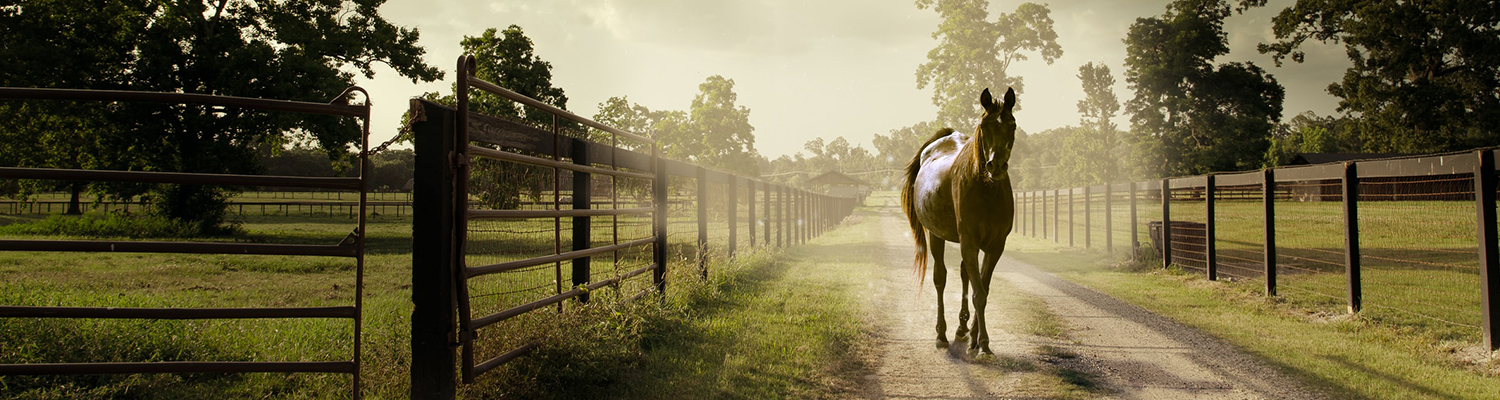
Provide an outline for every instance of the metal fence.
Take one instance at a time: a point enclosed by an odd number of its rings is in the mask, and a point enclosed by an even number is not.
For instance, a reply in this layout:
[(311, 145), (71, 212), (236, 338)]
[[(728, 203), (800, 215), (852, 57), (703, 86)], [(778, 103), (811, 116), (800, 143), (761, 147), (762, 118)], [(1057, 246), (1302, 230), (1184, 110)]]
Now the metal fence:
[(0, 99), (162, 103), (326, 115), (358, 118), (363, 128), (359, 177), (315, 177), (31, 168), (0, 167), (0, 179), (71, 180), (81, 181), (303, 188), (355, 191), (361, 193), (351, 241), (323, 245), (184, 241), (88, 240), (34, 240), (0, 239), (0, 251), (156, 253), (334, 257), (354, 259), (355, 290), (352, 305), (316, 307), (196, 308), (84, 307), (25, 305), (0, 305), (0, 318), (140, 319), (147, 320), (279, 319), (348, 319), (352, 324), (351, 352), (347, 359), (331, 361), (209, 361), (177, 360), (154, 362), (121, 362), (99, 361), (16, 364), (0, 364), (0, 375), (136, 374), (141, 373), (251, 373), (258, 372), (347, 374), (352, 378), (351, 397), (360, 397), (360, 346), (364, 277), (366, 182), (370, 165), (367, 161), (370, 106), (352, 104), (351, 96), (357, 92), (369, 98), (363, 89), (350, 87), (328, 104), (198, 94), (64, 89), (0, 88)]
[(1415, 329), (1440, 340), (1481, 342), (1490, 351), (1500, 347), (1495, 327), (1500, 297), (1500, 254), (1497, 248), (1495, 149), (1478, 151), (1301, 166), (1062, 189), (1017, 192), (1016, 199), (1021, 215), (1013, 228), (1019, 234), (1082, 247), (1102, 248), (1108, 251), (1138, 249), (1130, 255), (1153, 255), (1166, 264), (1201, 273), (1207, 279), (1262, 285), (1264, 293), (1321, 315), (1355, 313), (1379, 322)]
[[(710, 260), (731, 257), (744, 248), (798, 244), (826, 230), (853, 211), (854, 199), (832, 198), (661, 158), (655, 140), (613, 128), (475, 78), (472, 55), (459, 57), (456, 108), (414, 99), (411, 110), (416, 153), (413, 223), (411, 395), (415, 398), (452, 398), (460, 374), (463, 383), (545, 345), (528, 327), (550, 318), (559, 318), (564, 308), (593, 301), (627, 301), (666, 290), (670, 280), (709, 276)], [(471, 100), (483, 96), (489, 101), (514, 101), (551, 117), (551, 124), (503, 119), (470, 111)]]

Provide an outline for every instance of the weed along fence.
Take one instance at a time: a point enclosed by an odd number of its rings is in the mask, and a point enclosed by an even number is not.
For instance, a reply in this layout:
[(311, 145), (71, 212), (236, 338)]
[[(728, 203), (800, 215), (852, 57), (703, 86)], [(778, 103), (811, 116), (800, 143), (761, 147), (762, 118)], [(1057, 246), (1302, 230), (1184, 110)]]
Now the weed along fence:
[[(746, 248), (797, 244), (824, 231), (852, 212), (854, 200), (827, 197), (660, 158), (655, 140), (600, 124), (473, 77), (473, 56), (459, 57), (455, 108), (423, 100), (413, 100), (411, 110), (416, 156), (413, 221), (411, 394), (415, 398), (452, 398), (456, 389), (458, 370), (464, 383), (547, 344), (526, 328), (567, 317), (566, 309), (591, 302), (626, 302), (669, 289), (671, 280), (708, 276), (711, 260), (727, 258)], [(505, 103), (503, 99), (526, 105), (528, 115), (545, 115), (518, 122), (471, 111), (471, 104)]]
[(1500, 252), (1497, 248), (1495, 149), (1470, 152), (1278, 168), (1266, 170), (1016, 193), (1019, 217), (1013, 227), (1017, 233), (1076, 246), (1103, 248), (1110, 251), (1148, 245), (1164, 264), (1200, 272), (1205, 278), (1262, 285), (1265, 293), (1318, 314), (1354, 313), (1380, 322), (1415, 329), (1437, 340), (1481, 342), (1491, 351), (1500, 347), (1496, 323), (1500, 305)]
[[(47, 252), (213, 254), (223, 256), (227, 262), (244, 257), (290, 257), (343, 258), (353, 263), (353, 292), (348, 304), (331, 306), (225, 308), (185, 308), (165, 301), (140, 300), (167, 307), (138, 307), (131, 303), (87, 306), (49, 304), (52, 300), (21, 297), (23, 304), (0, 305), (0, 318), (17, 319), (159, 320), (346, 320), (348, 357), (342, 359), (305, 361), (215, 361), (184, 359), (168, 350), (160, 350), (162, 360), (145, 362), (87, 359), (63, 360), (53, 363), (0, 364), (0, 375), (138, 374), (143, 373), (248, 373), (261, 372), (345, 374), (351, 376), (350, 397), (359, 397), (360, 377), (360, 347), (365, 241), (365, 190), (369, 167), (366, 155), (360, 155), (360, 177), (313, 177), (29, 168), (0, 167), (0, 179), (63, 180), (119, 183), (252, 186), (342, 190), (359, 193), (358, 218), (351, 223), (353, 233), (342, 241), (335, 237), (327, 244), (248, 243), (213, 241), (59, 240), (0, 239), (0, 251)], [(368, 94), (356, 87), (348, 89), (328, 104), (193, 94), (59, 89), (0, 88), (0, 98), (33, 101), (40, 100), (126, 102), (142, 107), (191, 107), (196, 106), (264, 112), (281, 112), (357, 118), (362, 127), (363, 151), (368, 152), (370, 105), (354, 105), (351, 96), (358, 92), (368, 100)], [(100, 343), (55, 343), (54, 345), (88, 348)], [(66, 338), (38, 338), (43, 341)]]

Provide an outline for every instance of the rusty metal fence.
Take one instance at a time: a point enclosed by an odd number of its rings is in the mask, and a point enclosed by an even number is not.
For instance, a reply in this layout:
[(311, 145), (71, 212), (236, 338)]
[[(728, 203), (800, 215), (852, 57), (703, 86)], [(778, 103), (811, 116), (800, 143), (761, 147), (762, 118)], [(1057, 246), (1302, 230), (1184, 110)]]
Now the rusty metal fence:
[[(527, 328), (562, 316), (566, 308), (601, 301), (629, 302), (645, 295), (664, 293), (670, 280), (709, 276), (711, 261), (728, 258), (748, 248), (798, 244), (828, 229), (853, 211), (854, 199), (832, 198), (661, 158), (656, 140), (595, 122), (474, 77), (473, 56), (459, 57), (455, 108), (424, 100), (413, 100), (410, 111), (415, 139), (416, 164), (413, 209), (411, 390), (412, 398), (453, 398), (458, 382), (472, 383), (475, 378), (547, 344)], [(484, 102), (514, 102), (524, 106), (528, 117), (501, 118), (472, 111), (471, 103), (482, 96)]]
[(366, 185), (370, 106), (353, 104), (352, 94), (358, 93), (369, 99), (365, 90), (352, 86), (327, 104), (280, 100), (182, 93), (26, 88), (0, 88), (0, 99), (162, 103), (176, 105), (193, 105), (359, 118), (362, 127), (359, 177), (311, 177), (163, 172), (0, 167), (0, 179), (63, 180), (101, 182), (277, 187), (357, 191), (361, 195), (351, 240), (323, 245), (186, 241), (92, 240), (40, 240), (0, 239), (0, 251), (154, 253), (332, 257), (354, 259), (355, 291), (352, 305), (316, 307), (175, 308), (41, 306), (37, 305), (0, 305), (0, 318), (189, 320), (244, 319), (341, 319), (352, 322), (352, 351), (347, 359), (334, 361), (204, 361), (182, 360), (151, 362), (81, 362), (0, 364), (0, 375), (136, 374), (141, 373), (254, 373), (259, 372), (348, 374), (351, 378), (351, 397), (360, 397), (360, 346), (364, 273)]
[[(1016, 192), (1019, 217), (1014, 228), (1019, 234), (1074, 246), (1127, 250), (1132, 257), (1156, 257), (1162, 264), (1200, 273), (1207, 279), (1263, 286), (1263, 292), (1318, 315), (1357, 313), (1378, 322), (1414, 329), (1441, 340), (1482, 342), (1488, 350), (1500, 349), (1500, 335), (1496, 326), (1500, 303), (1500, 250), (1497, 245), (1495, 149), (1302, 166), (1061, 189)], [(1097, 222), (1124, 225), (1125, 229), (1096, 226)]]

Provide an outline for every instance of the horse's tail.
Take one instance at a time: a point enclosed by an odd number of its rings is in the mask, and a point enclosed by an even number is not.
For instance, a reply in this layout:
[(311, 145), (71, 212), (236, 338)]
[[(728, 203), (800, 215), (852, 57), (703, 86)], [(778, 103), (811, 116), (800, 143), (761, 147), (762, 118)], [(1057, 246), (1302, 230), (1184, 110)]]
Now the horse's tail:
[(915, 255), (915, 267), (919, 280), (919, 286), (925, 278), (928, 254), (926, 232), (917, 215), (916, 210), (914, 184), (921, 165), (922, 151), (934, 142), (955, 132), (952, 128), (944, 128), (939, 130), (919, 147), (916, 153), (905, 168), (905, 181), (902, 187), (902, 208), (909, 221), (916, 246)]

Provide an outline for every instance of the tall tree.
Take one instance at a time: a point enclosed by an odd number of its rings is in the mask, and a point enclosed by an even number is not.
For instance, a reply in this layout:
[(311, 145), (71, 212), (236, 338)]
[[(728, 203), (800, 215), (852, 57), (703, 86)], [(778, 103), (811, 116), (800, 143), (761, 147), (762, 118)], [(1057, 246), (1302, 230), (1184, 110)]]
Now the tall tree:
[(699, 93), (692, 102), (689, 116), (697, 138), (701, 141), (696, 159), (706, 165), (748, 176), (759, 176), (759, 167), (756, 156), (754, 128), (749, 122), (750, 109), (736, 104), (737, 95), (734, 91), (734, 81), (715, 74), (699, 85)]
[[(474, 55), (476, 67), (475, 77), (485, 80), (517, 93), (566, 110), (568, 98), (562, 89), (552, 85), (552, 65), (535, 55), (533, 42), (518, 25), (510, 25), (503, 32), (491, 27), (476, 37), (464, 36), (460, 44), (466, 53)], [(469, 97), (471, 108), (486, 114), (527, 121), (548, 126), (552, 124), (552, 116), (543, 110), (526, 106), (485, 92), (477, 91)], [(576, 126), (570, 121), (559, 120), (560, 124), (570, 127)]]
[(1286, 57), (1300, 63), (1306, 56), (1299, 48), (1307, 39), (1344, 44), (1351, 63), (1341, 82), (1330, 84), (1327, 92), (1341, 98), (1338, 110), (1353, 119), (1365, 152), (1432, 152), (1456, 150), (1500, 144), (1500, 64), (1500, 3), (1489, 0), (1413, 1), (1298, 0), (1295, 5), (1282, 10), (1275, 19), (1274, 31), (1278, 42), (1258, 46), (1261, 53), (1271, 53), (1279, 67)]
[[(385, 64), (413, 80), (436, 80), (441, 72), (421, 61), (422, 49), (416, 45), (417, 31), (393, 26), (377, 13), (382, 0), (345, 2), (272, 1), (250, 2), (208, 1), (26, 1), (0, 0), (0, 26), (4, 26), (0, 54), (5, 61), (1, 80), (7, 85), (84, 87), (197, 93), (326, 102), (354, 83), (354, 71), (373, 78), (375, 63)], [(359, 123), (343, 118), (258, 112), (189, 105), (179, 106), (138, 103), (123, 104), (91, 117), (104, 120), (118, 132), (97, 139), (120, 154), (99, 167), (217, 173), (252, 173), (259, 169), (255, 148), (280, 146), (303, 136), (317, 142), (333, 156), (347, 155), (346, 148), (360, 139)], [(221, 222), (228, 188), (187, 185), (162, 185), (146, 194), (161, 215), (212, 227)], [(59, 68), (56, 59), (88, 59), (97, 46), (76, 47), (69, 44), (78, 27), (89, 27), (89, 37), (109, 42), (106, 61), (98, 79), (88, 83), (71, 82), (34, 71)], [(124, 186), (109, 189), (124, 197), (142, 193), (140, 186)]]
[[(1229, 0), (1177, 0), (1168, 5), (1165, 13), (1158, 17), (1136, 19), (1124, 41), (1127, 46), (1126, 80), (1137, 94), (1124, 105), (1132, 115), (1132, 128), (1146, 164), (1142, 166), (1146, 174), (1181, 175), (1259, 168), (1273, 130), (1280, 117), (1284, 90), (1271, 75), (1252, 63), (1213, 64), (1214, 58), (1228, 53), (1227, 39), (1223, 29), (1223, 20), (1232, 14)], [(1264, 0), (1240, 0), (1238, 11), (1263, 4)]]
[(937, 124), (964, 131), (977, 124), (978, 112), (973, 98), (986, 87), (1001, 90), (1007, 87), (1013, 88), (1018, 94), (1025, 90), (1022, 77), (1008, 75), (1007, 71), (1012, 62), (1028, 60), (1028, 53), (1038, 53), (1048, 65), (1062, 55), (1062, 48), (1057, 44), (1049, 7), (1033, 3), (1022, 3), (1013, 13), (1003, 14), (994, 21), (988, 20), (988, 0), (916, 0), (918, 9), (934, 9), (943, 20), (931, 36), (941, 42), (927, 54), (928, 61), (920, 66), (916, 73), (918, 88), (933, 87), (932, 103), (939, 107)]
[(1114, 80), (1107, 65), (1090, 63), (1080, 66), (1078, 75), (1086, 98), (1077, 102), (1077, 107), (1081, 116), (1080, 128), (1073, 130), (1065, 137), (1057, 172), (1063, 176), (1066, 185), (1090, 185), (1118, 181), (1126, 176), (1121, 169), (1120, 161), (1132, 158), (1116, 132), (1116, 126), (1111, 120), (1119, 110), (1120, 105), (1113, 91)]
[(889, 135), (876, 134), (872, 142), (878, 153), (878, 159), (883, 163), (884, 168), (893, 169), (901, 168), (920, 151), (919, 147), (938, 130), (934, 122), (921, 122), (913, 125), (889, 131)]

